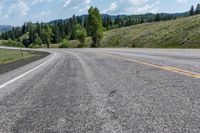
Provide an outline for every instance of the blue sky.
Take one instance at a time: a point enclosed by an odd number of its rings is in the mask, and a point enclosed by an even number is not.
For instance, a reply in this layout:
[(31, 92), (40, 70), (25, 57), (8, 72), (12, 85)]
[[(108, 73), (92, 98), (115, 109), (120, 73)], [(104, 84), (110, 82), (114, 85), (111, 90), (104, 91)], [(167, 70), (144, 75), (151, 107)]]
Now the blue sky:
[(56, 19), (62, 19), (70, 17), (74, 14), (79, 15), (87, 13), (87, 9), (91, 6), (96, 6), (100, 9), (101, 13), (116, 14), (138, 14), (150, 12), (154, 13), (161, 12), (171, 13), (174, 12), (183, 12), (189, 9), (191, 5), (196, 5), (200, 0), (0, 0), (0, 25), (13, 25), (15, 26), (22, 25), (24, 21), (30, 21), (34, 22), (39, 21), (47, 22)]

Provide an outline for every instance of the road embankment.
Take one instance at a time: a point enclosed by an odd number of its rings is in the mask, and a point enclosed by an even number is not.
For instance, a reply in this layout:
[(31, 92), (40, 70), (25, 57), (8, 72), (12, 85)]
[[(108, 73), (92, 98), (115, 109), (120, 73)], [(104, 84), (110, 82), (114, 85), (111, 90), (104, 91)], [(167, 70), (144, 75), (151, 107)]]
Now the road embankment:
[(43, 58), (49, 55), (49, 53), (47, 52), (37, 51), (31, 50), (31, 51), (29, 50), (25, 51), (35, 56), (32, 56), (32, 57), (19, 60), (4, 64), (0, 64), (0, 74), (2, 74), (13, 70), (28, 64), (32, 62)]

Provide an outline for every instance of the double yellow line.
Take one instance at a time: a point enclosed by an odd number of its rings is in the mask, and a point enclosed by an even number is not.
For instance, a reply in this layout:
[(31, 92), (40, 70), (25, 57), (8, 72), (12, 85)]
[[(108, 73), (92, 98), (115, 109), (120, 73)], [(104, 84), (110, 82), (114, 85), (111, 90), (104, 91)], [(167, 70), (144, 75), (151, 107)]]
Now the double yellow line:
[(134, 59), (132, 59), (124, 57), (120, 57), (115, 55), (104, 53), (103, 53), (104, 55), (119, 59), (124, 60), (131, 62), (137, 63), (149, 66), (156, 68), (158, 68), (162, 70), (168, 71), (176, 73), (187, 76), (194, 78), (200, 79), (200, 73), (195, 72), (179, 68), (170, 66), (163, 66), (155, 64), (149, 63), (150, 62), (141, 61)]

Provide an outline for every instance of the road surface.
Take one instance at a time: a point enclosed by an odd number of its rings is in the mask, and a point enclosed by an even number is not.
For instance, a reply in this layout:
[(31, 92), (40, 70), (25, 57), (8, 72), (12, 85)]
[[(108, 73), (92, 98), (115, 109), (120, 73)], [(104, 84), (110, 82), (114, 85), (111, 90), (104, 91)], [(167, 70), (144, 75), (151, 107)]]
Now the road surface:
[(61, 49), (50, 49), (51, 55), (10, 72), (0, 75), (0, 132), (26, 133), (30, 132), (35, 133), (61, 133), (70, 132), (81, 133), (85, 132), (90, 133), (127, 133), (142, 132), (171, 133), (200, 132), (200, 50), (142, 49)]

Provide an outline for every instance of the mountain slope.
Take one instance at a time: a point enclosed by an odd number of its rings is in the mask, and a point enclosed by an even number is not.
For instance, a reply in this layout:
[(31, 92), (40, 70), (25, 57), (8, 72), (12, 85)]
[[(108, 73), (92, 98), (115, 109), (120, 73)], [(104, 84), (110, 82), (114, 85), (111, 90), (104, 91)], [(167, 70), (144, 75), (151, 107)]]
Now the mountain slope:
[(13, 27), (9, 25), (0, 25), (0, 32), (3, 32), (11, 30)]
[[(147, 14), (132, 15), (113, 15), (105, 14), (101, 14), (103, 20), (104, 20), (108, 19), (106, 18), (109, 17), (113, 20), (114, 20), (119, 17), (120, 18), (125, 18), (130, 17), (136, 19), (143, 18), (144, 20), (144, 21), (150, 18), (155, 18), (156, 14), (150, 13), (145, 13)], [(185, 12), (181, 13), (163, 13), (159, 14), (162, 16), (160, 17), (165, 17), (170, 16), (175, 18), (178, 17), (184, 17), (188, 15), (188, 12)], [(64, 22), (69, 20), (71, 18), (67, 18), (65, 19), (59, 19), (50, 21), (49, 24), (54, 24), (59, 22), (63, 22), (64, 24)], [(79, 18), (83, 20), (89, 16), (87, 15), (82, 15), (77, 17), (79, 17)]]
[(104, 33), (104, 37), (101, 42), (101, 47), (167, 47), (176, 47), (191, 48), (200, 47), (200, 15), (190, 17), (182, 18), (174, 20), (162, 22), (149, 23), (132, 26), (118, 29), (109, 31)]

